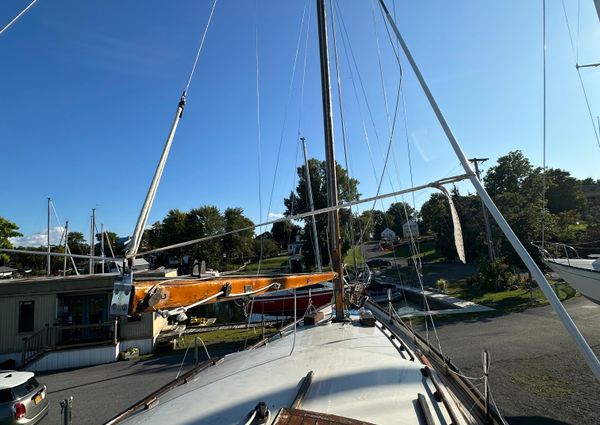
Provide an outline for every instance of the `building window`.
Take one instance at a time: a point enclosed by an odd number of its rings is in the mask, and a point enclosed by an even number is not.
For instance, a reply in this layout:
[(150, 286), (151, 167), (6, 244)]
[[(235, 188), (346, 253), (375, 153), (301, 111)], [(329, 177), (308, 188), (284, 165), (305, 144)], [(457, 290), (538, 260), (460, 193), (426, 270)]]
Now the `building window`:
[(35, 306), (34, 301), (21, 301), (19, 305), (19, 314), (18, 333), (33, 332), (34, 328), (34, 316)]

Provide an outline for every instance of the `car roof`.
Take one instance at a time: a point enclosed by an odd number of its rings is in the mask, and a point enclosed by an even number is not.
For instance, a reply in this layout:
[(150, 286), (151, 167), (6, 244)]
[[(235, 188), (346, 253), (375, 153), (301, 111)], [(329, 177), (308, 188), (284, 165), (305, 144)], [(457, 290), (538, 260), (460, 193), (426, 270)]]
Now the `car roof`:
[(17, 371), (11, 370), (4, 370), (0, 372), (0, 389), (13, 388), (26, 382), (31, 378), (34, 377), (34, 373), (30, 372)]

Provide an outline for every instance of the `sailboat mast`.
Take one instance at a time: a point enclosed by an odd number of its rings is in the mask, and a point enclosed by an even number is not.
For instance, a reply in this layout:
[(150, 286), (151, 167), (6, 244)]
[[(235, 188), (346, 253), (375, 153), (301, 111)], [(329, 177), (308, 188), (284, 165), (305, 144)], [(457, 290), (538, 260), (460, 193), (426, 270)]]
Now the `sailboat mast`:
[[(317, 0), (317, 12), (319, 44), (321, 77), (321, 86), (323, 110), (326, 163), (327, 190), (328, 194), (328, 206), (333, 207), (338, 205), (337, 179), (336, 172), (331, 93), (326, 15), (325, 0)], [(340, 321), (344, 319), (344, 286), (341, 247), (339, 215), (339, 209), (329, 213), (329, 238), (331, 250), (330, 256), (333, 269), (338, 274), (334, 282), (334, 291), (336, 320)]]
[(50, 276), (51, 274), (51, 258), (50, 254), (51, 250), (50, 242), (51, 220), (51, 202), (52, 202), (50, 197), (48, 197), (47, 200), (47, 256), (46, 260), (47, 270), (47, 275)]
[[(305, 137), (300, 137), (303, 147), (306, 177), (306, 187), (308, 198), (310, 211), (314, 213), (314, 206), (312, 189), (306, 144)], [(319, 246), (315, 215), (312, 215), (311, 219), (312, 231), (312, 235), (314, 247), (314, 252), (317, 269), (317, 271), (322, 272), (321, 256)]]
[[(69, 222), (70, 221), (66, 220), (64, 235), (65, 240), (64, 243), (64, 249), (66, 255), (68, 252), (68, 228)], [(63, 263), (63, 276), (66, 276), (67, 270), (67, 256), (65, 255)]]

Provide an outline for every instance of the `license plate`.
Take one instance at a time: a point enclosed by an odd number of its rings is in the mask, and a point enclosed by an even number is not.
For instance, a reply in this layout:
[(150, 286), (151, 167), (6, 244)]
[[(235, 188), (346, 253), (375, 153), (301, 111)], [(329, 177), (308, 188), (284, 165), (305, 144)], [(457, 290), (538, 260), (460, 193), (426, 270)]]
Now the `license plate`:
[(35, 396), (33, 400), (35, 405), (39, 404), (42, 400), (42, 396), (38, 394), (38, 395)]

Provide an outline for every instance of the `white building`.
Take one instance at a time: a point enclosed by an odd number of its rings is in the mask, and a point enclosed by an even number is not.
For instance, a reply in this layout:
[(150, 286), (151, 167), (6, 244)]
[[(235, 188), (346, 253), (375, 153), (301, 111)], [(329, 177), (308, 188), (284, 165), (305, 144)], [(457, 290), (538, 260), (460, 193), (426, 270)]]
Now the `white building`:
[(403, 224), (403, 238), (408, 238), (412, 235), (414, 237), (418, 237), (419, 235), (419, 227), (417, 222), (412, 220), (410, 220)]
[(391, 241), (395, 240), (396, 236), (395, 232), (389, 228), (385, 228), (381, 233), (381, 240), (384, 240)]

